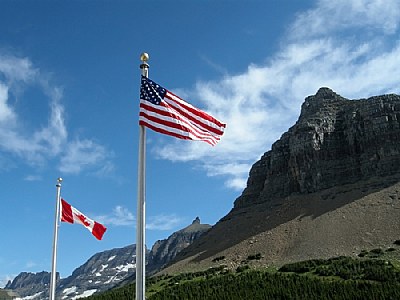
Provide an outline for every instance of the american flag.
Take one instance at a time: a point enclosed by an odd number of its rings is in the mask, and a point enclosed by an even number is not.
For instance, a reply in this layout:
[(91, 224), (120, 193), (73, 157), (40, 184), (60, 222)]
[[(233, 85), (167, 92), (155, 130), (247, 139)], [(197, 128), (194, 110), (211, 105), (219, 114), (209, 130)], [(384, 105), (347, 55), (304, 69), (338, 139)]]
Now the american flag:
[(206, 142), (214, 146), (220, 139), (227, 124), (221, 122), (210, 115), (193, 106), (146, 77), (142, 76), (141, 80), (140, 99), (140, 105), (139, 124), (149, 128), (160, 133), (176, 137), (181, 139), (198, 140)]

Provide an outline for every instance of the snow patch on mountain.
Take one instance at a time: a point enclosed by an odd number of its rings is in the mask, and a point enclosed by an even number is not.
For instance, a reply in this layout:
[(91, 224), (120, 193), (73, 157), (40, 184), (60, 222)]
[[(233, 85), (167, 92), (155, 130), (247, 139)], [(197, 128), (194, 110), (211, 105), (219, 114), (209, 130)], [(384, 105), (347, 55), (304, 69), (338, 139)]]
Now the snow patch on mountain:
[(70, 299), (73, 300), (81, 298), (88, 297), (94, 294), (97, 290), (98, 289), (93, 289), (85, 291), (83, 293), (72, 298)]
[(127, 263), (129, 264), (117, 266), (116, 269), (119, 272), (128, 272), (130, 268), (131, 269), (135, 269), (136, 268), (136, 264), (131, 264)]
[(113, 260), (116, 256), (114, 255), (112, 256), (107, 260), (109, 261)]
[(72, 293), (76, 292), (77, 288), (76, 286), (72, 286), (74, 287), (66, 288), (64, 289), (62, 293), (66, 295), (68, 295)]
[(39, 292), (35, 294), (30, 296), (26, 296), (21, 298), (15, 298), (15, 300), (27, 300), (40, 299), (39, 296), (44, 292)]

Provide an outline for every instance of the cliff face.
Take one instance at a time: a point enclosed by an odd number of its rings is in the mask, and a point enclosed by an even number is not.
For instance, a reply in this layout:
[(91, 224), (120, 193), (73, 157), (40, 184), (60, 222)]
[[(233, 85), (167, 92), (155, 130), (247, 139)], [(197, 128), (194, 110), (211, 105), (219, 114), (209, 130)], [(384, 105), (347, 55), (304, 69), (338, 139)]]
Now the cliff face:
[(349, 100), (338, 95), (328, 88), (321, 88), (316, 95), (307, 97), (302, 105), (301, 114), (296, 124), (292, 127), (276, 142), (272, 146), (271, 150), (265, 153), (259, 161), (255, 163), (251, 169), (246, 188), (241, 195), (235, 202), (234, 208), (244, 207), (257, 203), (268, 202), (272, 205), (291, 194), (306, 194), (341, 185), (352, 183), (372, 177), (392, 175), (400, 171), (400, 95), (386, 95), (358, 100)]
[(201, 224), (198, 216), (192, 223), (192, 224), (174, 233), (166, 239), (157, 241), (153, 246), (149, 256), (148, 270), (151, 272), (160, 269), (175, 258), (178, 253), (191, 244), (203, 234), (211, 228), (211, 225), (205, 224)]
[(399, 237), (400, 227), (400, 96), (392, 94), (357, 100), (350, 100), (342, 97), (328, 88), (320, 88), (316, 94), (305, 98), (298, 121), (251, 167), (246, 188), (234, 203), (233, 209), (202, 236), (178, 255), (179, 261), (165, 269), (165, 273), (209, 268), (222, 263), (233, 269), (241, 264), (249, 255), (260, 254), (262, 258), (254, 263), (262, 266), (316, 258), (327, 258), (340, 255), (355, 255), (363, 249), (390, 248)]
[[(44, 272), (35, 273), (23, 272), (18, 275), (13, 281), (9, 281), (5, 287), (5, 289), (14, 290), (18, 291), (19, 295), (23, 296), (24, 295), (41, 295), (44, 290), (49, 289), (50, 282), (50, 278), (51, 274), (48, 272), (42, 271)], [(56, 280), (60, 279), (59, 272), (56, 275)]]

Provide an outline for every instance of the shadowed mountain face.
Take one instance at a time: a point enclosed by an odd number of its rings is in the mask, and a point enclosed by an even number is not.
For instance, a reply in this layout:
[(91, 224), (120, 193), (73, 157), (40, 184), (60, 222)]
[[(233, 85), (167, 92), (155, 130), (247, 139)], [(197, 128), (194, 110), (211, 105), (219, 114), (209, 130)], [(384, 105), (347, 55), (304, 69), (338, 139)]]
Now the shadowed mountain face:
[(263, 257), (259, 262), (264, 264), (338, 255), (351, 255), (362, 249), (388, 245), (400, 237), (400, 206), (399, 202), (400, 160), (400, 95), (386, 95), (357, 100), (348, 100), (327, 88), (321, 88), (316, 95), (307, 97), (303, 103), (300, 118), (251, 168), (246, 188), (234, 203), (234, 208), (204, 235), (178, 255), (180, 262), (168, 268), (166, 272), (188, 268), (210, 266), (214, 257), (226, 257), (225, 262), (234, 266), (248, 256), (259, 252)]
[(174, 233), (166, 239), (157, 241), (153, 246), (151, 251), (149, 255), (149, 262), (147, 267), (147, 271), (151, 273), (158, 270), (171, 261), (175, 258), (178, 253), (191, 244), (199, 237), (210, 229), (212, 225), (205, 224), (201, 224), (198, 216), (192, 223), (192, 224)]

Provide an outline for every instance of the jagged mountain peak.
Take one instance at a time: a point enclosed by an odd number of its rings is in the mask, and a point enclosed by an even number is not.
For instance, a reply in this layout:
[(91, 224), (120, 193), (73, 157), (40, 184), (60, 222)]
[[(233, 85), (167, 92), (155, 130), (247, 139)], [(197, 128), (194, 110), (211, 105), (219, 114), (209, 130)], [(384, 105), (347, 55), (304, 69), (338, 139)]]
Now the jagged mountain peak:
[(199, 217), (196, 217), (191, 224), (184, 228), (174, 233), (175, 235), (178, 234), (183, 233), (200, 232), (204, 232), (211, 228), (211, 225), (207, 224), (201, 224), (200, 219)]
[(207, 224), (200, 224), (200, 218), (196, 216), (196, 219), (188, 226), (176, 232), (171, 235), (166, 239), (157, 241), (153, 246), (150, 252), (149, 257), (149, 266), (148, 270), (151, 272), (157, 271), (175, 258), (177, 254), (194, 242), (193, 241), (197, 239), (211, 228), (211, 225)]
[(311, 99), (318, 100), (329, 100), (338, 99), (342, 99), (342, 97), (336, 93), (331, 89), (328, 87), (320, 87), (317, 92), (314, 96), (310, 96), (308, 100), (308, 98), (306, 98), (306, 101)]
[(205, 234), (182, 252), (177, 263), (168, 267), (164, 272), (183, 272), (187, 270), (208, 268), (222, 263), (232, 268), (244, 261), (248, 255), (259, 254), (263, 258), (256, 262), (262, 264), (280, 263), (313, 258), (325, 258), (340, 255), (351, 255), (362, 249), (389, 247), (398, 237), (400, 224), (400, 95), (390, 94), (355, 100), (346, 99), (328, 88), (321, 88), (315, 95), (307, 97), (303, 103), (301, 113), (297, 121), (251, 168), (246, 188), (235, 201), (233, 209)]
[[(6, 284), (5, 289), (14, 289), (23, 288), (27, 285), (48, 285), (50, 282), (50, 273), (45, 271), (41, 271), (43, 272), (34, 273), (30, 272), (22, 272), (16, 277), (15, 277), (13, 281), (8, 281), (7, 286)], [(56, 277), (56, 281), (60, 279), (60, 275), (57, 271)]]
[(337, 110), (341, 107), (348, 104), (350, 100), (345, 98), (340, 95), (336, 93), (331, 89), (327, 87), (321, 87), (316, 94), (306, 97), (301, 107), (301, 112), (297, 123), (302, 122), (306, 122), (313, 118), (322, 116), (327, 115), (332, 115), (336, 114)]
[[(266, 152), (260, 160), (254, 164), (250, 172), (247, 186), (240, 197), (234, 202), (236, 208), (256, 203), (269, 202), (286, 197), (294, 193), (311, 193), (331, 187), (344, 184), (352, 183), (375, 176), (388, 175), (398, 172), (400, 164), (399, 146), (400, 130), (400, 95), (387, 95), (372, 97), (368, 99), (350, 100), (342, 97), (326, 88), (318, 90), (317, 96), (308, 96), (302, 106), (301, 114), (298, 121), (272, 145), (272, 149)], [(324, 99), (316, 102), (315, 99)]]

